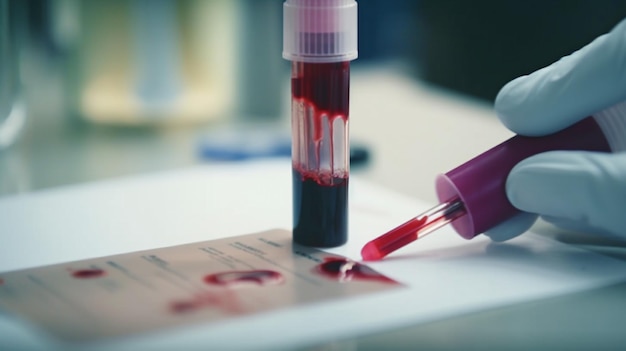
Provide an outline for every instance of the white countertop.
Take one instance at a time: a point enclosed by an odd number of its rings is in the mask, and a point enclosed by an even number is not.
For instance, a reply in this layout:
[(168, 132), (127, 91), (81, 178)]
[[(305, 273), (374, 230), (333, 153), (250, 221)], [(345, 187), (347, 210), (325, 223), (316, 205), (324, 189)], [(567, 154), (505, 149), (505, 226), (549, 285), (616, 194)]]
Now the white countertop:
[[(369, 147), (372, 161), (366, 166), (353, 169), (353, 175), (427, 203), (435, 203), (434, 180), (436, 175), (449, 170), (511, 136), (510, 132), (499, 123), (489, 104), (432, 87), (417, 81), (393, 67), (363, 68), (352, 71), (350, 124), (352, 141)], [(53, 93), (46, 108), (33, 106), (28, 127), (18, 145), (0, 153), (0, 195), (23, 193), (106, 179), (184, 168), (207, 162), (198, 158), (196, 153), (197, 139), (211, 130), (211, 126), (181, 127), (170, 129), (146, 128), (131, 129), (103, 128), (81, 123), (70, 123)], [(623, 297), (626, 283), (588, 292), (487, 311), (433, 323), (351, 339), (337, 345), (341, 348), (364, 350), (385, 347), (390, 349), (399, 348), (408, 343), (435, 346), (445, 349), (485, 345), (478, 336), (492, 337), (490, 346), (524, 349), (555, 345), (567, 335), (566, 344), (578, 347), (592, 344), (601, 331), (608, 346), (626, 341), (620, 330), (626, 322), (626, 318), (617, 312), (626, 308)], [(567, 237), (552, 228), (539, 224), (539, 231), (561, 241), (625, 260), (624, 250), (606, 241), (579, 241), (576, 236)], [(288, 120), (286, 115), (274, 124), (285, 127)], [(544, 342), (540, 342), (527, 335), (542, 335)], [(0, 233), (0, 240), (11, 233)], [(571, 333), (582, 329), (588, 333)], [(517, 340), (514, 346), (508, 340)], [(41, 92), (50, 92), (42, 87)]]

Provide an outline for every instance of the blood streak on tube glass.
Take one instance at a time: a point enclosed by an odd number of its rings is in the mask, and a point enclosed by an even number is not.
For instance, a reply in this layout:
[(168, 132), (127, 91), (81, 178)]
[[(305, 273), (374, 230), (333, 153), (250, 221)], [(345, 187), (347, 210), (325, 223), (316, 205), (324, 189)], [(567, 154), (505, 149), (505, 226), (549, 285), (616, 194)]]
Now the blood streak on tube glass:
[(283, 4), (283, 58), (292, 61), (292, 150), (293, 182), (293, 241), (307, 246), (326, 247), (340, 246), (347, 241), (348, 219), (349, 147), (348, 133), (350, 61), (357, 58), (357, 4), (355, 0), (286, 0)]
[(343, 62), (318, 63), (292, 62), (292, 145), (294, 224), (293, 237), (295, 242), (308, 246), (331, 247), (342, 245), (347, 241), (348, 211), (349, 155), (348, 122), (350, 65), (348, 60)]

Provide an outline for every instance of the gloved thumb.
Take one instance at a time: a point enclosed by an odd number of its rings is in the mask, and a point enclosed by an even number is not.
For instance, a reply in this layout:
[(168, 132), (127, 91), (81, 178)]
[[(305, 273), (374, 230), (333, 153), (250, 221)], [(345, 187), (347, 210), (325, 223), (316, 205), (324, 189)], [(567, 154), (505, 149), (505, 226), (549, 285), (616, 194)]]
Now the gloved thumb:
[(578, 151), (552, 151), (535, 155), (522, 161), (514, 167), (508, 176), (506, 186), (507, 196), (513, 205), (523, 211), (541, 215), (544, 219), (571, 230), (579, 230), (588, 232), (617, 235), (626, 239), (626, 152), (614, 154)]

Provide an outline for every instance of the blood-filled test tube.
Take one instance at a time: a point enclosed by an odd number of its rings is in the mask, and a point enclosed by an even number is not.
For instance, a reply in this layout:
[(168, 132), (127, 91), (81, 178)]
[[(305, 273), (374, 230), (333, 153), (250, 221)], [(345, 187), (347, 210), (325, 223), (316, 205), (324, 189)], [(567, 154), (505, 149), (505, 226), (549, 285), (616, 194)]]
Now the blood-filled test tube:
[(349, 107), (350, 61), (357, 57), (357, 3), (353, 0), (286, 0), (284, 6), (283, 57), (292, 61), (291, 97), (293, 191), (293, 240), (298, 244), (320, 247), (333, 247), (342, 245), (347, 241), (348, 223), (349, 147)]

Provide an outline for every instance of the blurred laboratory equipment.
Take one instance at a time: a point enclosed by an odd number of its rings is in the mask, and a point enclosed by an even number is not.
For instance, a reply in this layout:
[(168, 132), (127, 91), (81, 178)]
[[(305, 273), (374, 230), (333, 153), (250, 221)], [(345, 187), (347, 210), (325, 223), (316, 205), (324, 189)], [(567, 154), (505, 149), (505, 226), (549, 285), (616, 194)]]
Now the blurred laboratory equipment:
[(228, 1), (120, 0), (104, 1), (76, 1), (79, 31), (68, 63), (70, 82), (70, 107), (75, 108), (76, 114), (92, 122), (111, 124), (133, 125), (151, 123), (195, 121), (217, 118), (233, 103), (235, 24), (233, 18), (234, 4)]
[[(77, 20), (73, 33), (64, 36), (69, 54), (65, 67), (69, 83), (69, 105), (75, 115), (96, 123), (120, 125), (173, 124), (214, 121), (235, 114), (240, 105), (238, 88), (257, 85), (247, 84), (242, 74), (243, 62), (263, 58), (264, 52), (244, 52), (241, 45), (242, 37), (263, 33), (257, 24), (254, 32), (244, 33), (244, 23), (246, 10), (272, 3), (276, 3), (276, 11), (280, 11), (280, 3), (264, 1), (200, 0), (98, 0), (78, 1), (65, 0), (58, 3), (63, 9), (61, 17), (72, 17)], [(248, 39), (248, 43), (263, 42), (263, 37)], [(273, 86), (260, 90), (269, 95)], [(276, 101), (265, 97), (258, 101)], [(260, 11), (259, 18), (265, 15)]]
[(17, 0), (0, 0), (0, 151), (12, 145), (18, 138), (25, 124), (26, 114), (21, 93), (21, 84), (18, 63), (19, 55), (18, 51), (17, 4)]
[(277, 54), (281, 51), (282, 43), (282, 0), (236, 0), (240, 5), (240, 26), (238, 62), (237, 101), (236, 112), (240, 119), (245, 120), (268, 121), (275, 120), (281, 116), (287, 117), (289, 112), (289, 99), (285, 98), (284, 89), (288, 89), (290, 66), (287, 61), (282, 60)]

